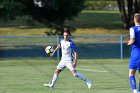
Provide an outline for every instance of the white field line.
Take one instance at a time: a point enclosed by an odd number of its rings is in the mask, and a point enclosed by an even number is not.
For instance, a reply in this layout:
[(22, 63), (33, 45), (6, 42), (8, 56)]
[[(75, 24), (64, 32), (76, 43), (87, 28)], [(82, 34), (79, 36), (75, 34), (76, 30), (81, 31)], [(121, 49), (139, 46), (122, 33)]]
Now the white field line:
[(78, 70), (91, 72), (102, 72), (105, 73), (110, 71), (104, 71), (98, 70), (88, 69), (76, 68)]

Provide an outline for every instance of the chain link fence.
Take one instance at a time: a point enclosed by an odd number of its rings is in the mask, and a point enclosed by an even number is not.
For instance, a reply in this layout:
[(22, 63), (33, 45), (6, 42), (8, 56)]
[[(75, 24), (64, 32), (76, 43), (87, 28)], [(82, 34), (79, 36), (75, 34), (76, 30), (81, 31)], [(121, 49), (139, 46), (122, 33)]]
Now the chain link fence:
[[(90, 36), (72, 36), (71, 38), (75, 43), (77, 47), (78, 51), (78, 58), (83, 59), (107, 59), (105, 58), (112, 59), (119, 59), (128, 58), (130, 55), (130, 46), (127, 46), (127, 40), (129, 39), (128, 36), (122, 35), (94, 35)], [(50, 56), (44, 52), (44, 50), (46, 46), (50, 45), (54, 47), (56, 47), (56, 46), (63, 37), (59, 36), (0, 36), (0, 57), (1, 59), (6, 58), (43, 58), (41, 57), (46, 58)], [(61, 56), (60, 51), (59, 51), (55, 54), (54, 58), (55, 58), (59, 59)]]

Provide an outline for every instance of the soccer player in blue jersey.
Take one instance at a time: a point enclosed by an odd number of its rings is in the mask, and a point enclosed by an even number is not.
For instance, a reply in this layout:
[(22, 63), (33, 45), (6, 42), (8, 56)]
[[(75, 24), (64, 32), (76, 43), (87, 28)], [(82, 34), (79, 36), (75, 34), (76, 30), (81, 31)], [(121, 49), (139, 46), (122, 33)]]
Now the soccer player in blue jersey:
[(63, 38), (65, 39), (61, 40), (60, 44), (58, 44), (56, 48), (52, 54), (49, 55), (52, 56), (53, 56), (57, 50), (61, 48), (62, 56), (60, 61), (58, 65), (57, 66), (56, 70), (54, 71), (54, 75), (50, 84), (44, 83), (44, 86), (46, 86), (50, 88), (51, 89), (53, 89), (55, 85), (57, 80), (58, 80), (58, 77), (61, 71), (66, 67), (72, 72), (73, 76), (79, 78), (84, 81), (86, 82), (88, 88), (90, 89), (91, 87), (91, 81), (85, 77), (81, 73), (77, 73), (75, 67), (76, 69), (77, 55), (77, 50), (75, 45), (73, 41), (71, 40), (70, 39), (70, 31), (64, 31), (63, 36), (65, 37)]
[(139, 83), (139, 87), (137, 91), (136, 84), (135, 74), (138, 69), (139, 77), (140, 79), (140, 14), (136, 13), (134, 16), (134, 22), (135, 26), (131, 27), (130, 30), (130, 40), (128, 41), (128, 45), (132, 45), (132, 49), (131, 54), (129, 66), (129, 78), (131, 87), (133, 91), (133, 93), (140, 93), (140, 81)]

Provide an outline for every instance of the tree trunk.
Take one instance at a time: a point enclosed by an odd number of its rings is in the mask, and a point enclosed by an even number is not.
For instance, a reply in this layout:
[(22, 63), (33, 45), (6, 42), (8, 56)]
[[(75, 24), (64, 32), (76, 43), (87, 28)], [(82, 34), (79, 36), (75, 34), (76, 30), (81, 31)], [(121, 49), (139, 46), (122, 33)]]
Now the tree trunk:
[(132, 17), (133, 13), (133, 0), (127, 0), (128, 13), (127, 16), (128, 14), (128, 23), (127, 21), (128, 25), (128, 29), (132, 24), (133, 26), (133, 15)]
[(123, 0), (117, 0), (118, 5), (121, 17), (121, 18), (123, 22), (123, 26), (124, 28), (128, 28), (129, 26), (127, 19), (128, 21), (128, 19), (125, 8), (125, 1)]
[(138, 2), (140, 1), (136, 0), (135, 0), (134, 5), (134, 13), (139, 13), (139, 7)]

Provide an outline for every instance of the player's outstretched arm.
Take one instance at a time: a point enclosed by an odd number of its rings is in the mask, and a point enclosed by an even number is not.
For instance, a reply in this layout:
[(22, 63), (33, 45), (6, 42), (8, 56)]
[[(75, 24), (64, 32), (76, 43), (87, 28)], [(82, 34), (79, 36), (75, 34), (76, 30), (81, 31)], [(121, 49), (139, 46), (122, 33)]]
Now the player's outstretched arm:
[(134, 37), (133, 39), (132, 37), (128, 42), (127, 46), (128, 45), (132, 45), (135, 41)]
[(50, 54), (51, 57), (53, 57), (53, 56), (57, 50), (61, 48), (61, 45), (60, 44), (58, 45), (57, 46), (53, 52), (53, 53)]
[(77, 61), (77, 52), (74, 52), (74, 56), (73, 63), (73, 67), (76, 67)]

